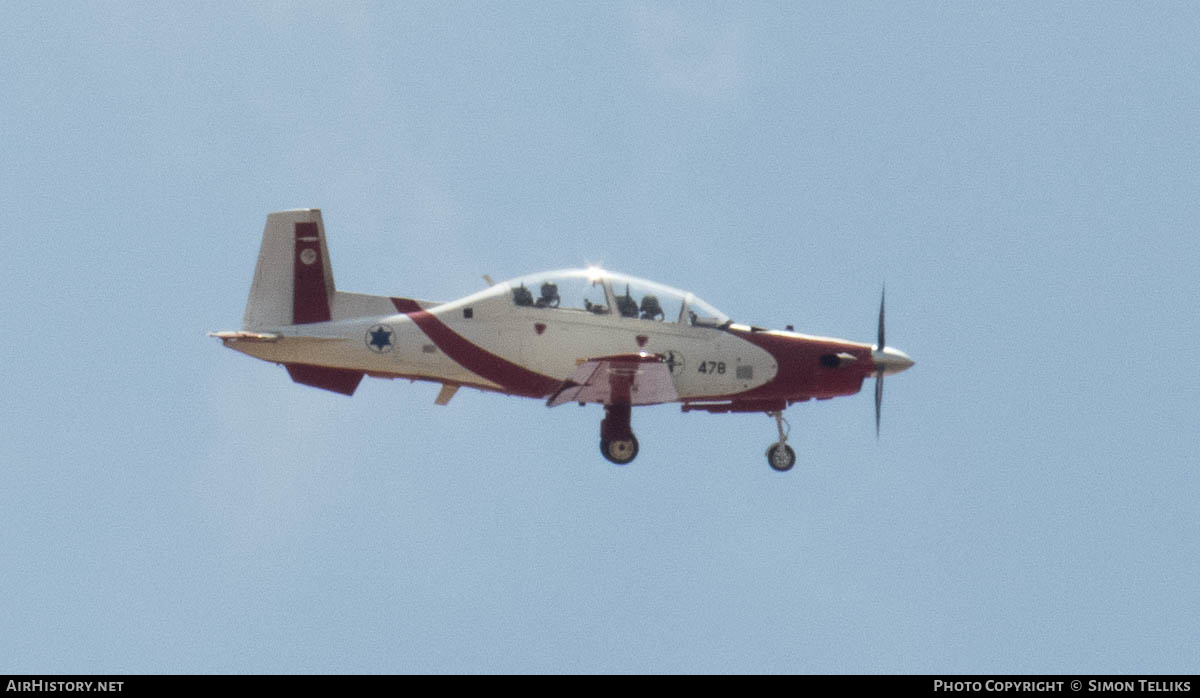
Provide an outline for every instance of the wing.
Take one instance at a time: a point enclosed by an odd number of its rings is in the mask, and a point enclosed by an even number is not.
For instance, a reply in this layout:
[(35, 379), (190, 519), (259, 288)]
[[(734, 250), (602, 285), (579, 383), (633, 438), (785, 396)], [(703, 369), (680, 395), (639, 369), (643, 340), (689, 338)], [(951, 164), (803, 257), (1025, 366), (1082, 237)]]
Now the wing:
[(654, 404), (678, 400), (678, 395), (668, 366), (663, 355), (640, 353), (593, 358), (580, 363), (574, 375), (560, 386), (547, 400), (547, 405), (552, 407), (569, 402), (637, 405)]

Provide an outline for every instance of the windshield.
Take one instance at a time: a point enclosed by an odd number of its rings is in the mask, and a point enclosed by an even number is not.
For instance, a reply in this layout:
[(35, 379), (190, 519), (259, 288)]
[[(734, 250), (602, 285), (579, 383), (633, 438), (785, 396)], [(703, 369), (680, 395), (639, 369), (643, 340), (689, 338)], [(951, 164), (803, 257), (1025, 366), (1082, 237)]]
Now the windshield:
[(611, 315), (632, 319), (703, 326), (722, 326), (730, 321), (726, 315), (693, 294), (653, 282), (596, 268), (551, 272), (524, 277), (508, 282), (514, 304), (523, 307), (575, 310), (603, 315)]

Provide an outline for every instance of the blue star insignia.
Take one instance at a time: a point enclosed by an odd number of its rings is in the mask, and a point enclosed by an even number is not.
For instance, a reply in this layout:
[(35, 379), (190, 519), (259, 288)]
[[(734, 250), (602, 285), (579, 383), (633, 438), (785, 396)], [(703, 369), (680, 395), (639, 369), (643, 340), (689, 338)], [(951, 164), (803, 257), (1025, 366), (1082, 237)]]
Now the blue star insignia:
[(376, 351), (381, 352), (392, 346), (391, 338), (393, 333), (385, 327), (380, 325), (373, 328), (368, 332), (369, 339), (367, 345)]

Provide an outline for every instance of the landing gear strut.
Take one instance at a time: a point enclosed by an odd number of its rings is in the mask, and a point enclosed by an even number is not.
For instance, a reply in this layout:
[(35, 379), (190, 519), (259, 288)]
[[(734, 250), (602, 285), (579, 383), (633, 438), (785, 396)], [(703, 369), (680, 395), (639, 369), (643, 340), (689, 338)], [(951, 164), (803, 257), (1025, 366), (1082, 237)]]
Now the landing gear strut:
[(638, 442), (631, 429), (631, 405), (627, 404), (605, 405), (605, 417), (601, 423), (601, 434), (600, 449), (603, 456), (612, 463), (619, 465), (629, 464), (637, 456), (639, 448)]
[(790, 426), (782, 415), (782, 411), (771, 411), (766, 414), (776, 419), (779, 437), (779, 441), (771, 445), (765, 453), (770, 467), (781, 472), (788, 471), (794, 466), (796, 458), (794, 450), (786, 443), (790, 430)]

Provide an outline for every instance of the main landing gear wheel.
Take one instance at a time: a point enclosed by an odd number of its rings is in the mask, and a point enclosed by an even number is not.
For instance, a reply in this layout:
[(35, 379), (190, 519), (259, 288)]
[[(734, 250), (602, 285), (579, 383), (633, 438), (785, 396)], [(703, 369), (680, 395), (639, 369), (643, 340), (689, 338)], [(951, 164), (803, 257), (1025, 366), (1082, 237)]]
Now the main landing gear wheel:
[(619, 465), (629, 464), (637, 455), (639, 449), (637, 440), (630, 427), (631, 415), (631, 403), (605, 404), (605, 418), (601, 421), (600, 437), (600, 449), (603, 456), (612, 463)]
[(624, 465), (630, 463), (637, 455), (639, 447), (636, 437), (631, 434), (629, 440), (608, 440), (602, 439), (600, 443), (600, 449), (604, 457), (611, 462), (618, 465)]
[(791, 469), (795, 465), (796, 457), (794, 450), (786, 444), (774, 443), (768, 449), (766, 454), (769, 465), (775, 470), (781, 472), (785, 472)]

